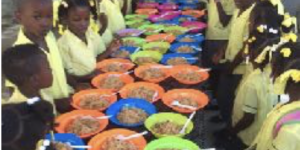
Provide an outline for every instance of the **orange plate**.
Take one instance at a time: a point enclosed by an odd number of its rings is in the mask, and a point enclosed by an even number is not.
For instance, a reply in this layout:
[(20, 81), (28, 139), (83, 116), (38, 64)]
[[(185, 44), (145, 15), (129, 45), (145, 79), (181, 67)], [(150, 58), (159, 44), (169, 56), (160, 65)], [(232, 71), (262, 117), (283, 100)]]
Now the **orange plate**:
[(162, 98), (163, 94), (164, 96), (165, 91), (160, 85), (152, 83), (144, 82), (135, 82), (137, 83), (133, 83), (125, 85), (120, 91), (120, 94), (123, 99), (130, 98), (126, 95), (128, 95), (129, 91), (133, 90), (141, 86), (146, 86), (144, 87), (150, 88), (158, 92), (158, 96), (151, 102), (153, 103), (157, 101)]
[(97, 64), (97, 69), (99, 69), (103, 72), (107, 72), (106, 71), (102, 69), (107, 65), (114, 63), (118, 63), (123, 65), (123, 66), (126, 70), (127, 71), (131, 69), (136, 65), (130, 61), (131, 60), (117, 58), (114, 58), (110, 59), (106, 59), (98, 63)]
[(190, 85), (195, 84), (197, 84), (202, 82), (208, 79), (209, 77), (209, 76), (208, 72), (196, 72), (202, 76), (202, 79), (198, 81), (193, 82), (179, 79), (178, 78), (177, 79), (175, 75), (179, 73), (191, 72), (192, 71), (198, 71), (202, 69), (196, 66), (188, 65), (177, 65), (179, 66), (174, 66), (171, 70), (171, 76), (177, 80), (177, 81), (181, 83)]
[(177, 38), (173, 35), (171, 34), (154, 34), (156, 35), (151, 35), (146, 37), (146, 41), (149, 42), (153, 42), (160, 41), (158, 42), (165, 41), (171, 43)]
[[(163, 67), (165, 67), (164, 65), (156, 64), (149, 64), (141, 66), (140, 66), (134, 70), (135, 76), (136, 76), (145, 80), (146, 81), (154, 83), (156, 83), (160, 82), (164, 80), (170, 76), (170, 69), (166, 68)], [(160, 67), (162, 68), (157, 68), (161, 70), (165, 75), (166, 73), (166, 77), (164, 77), (153, 79), (149, 79), (147, 80), (141, 77), (140, 75), (142, 72), (147, 70), (148, 69), (154, 68), (155, 67)]]
[[(121, 135), (125, 136), (129, 136), (138, 133), (130, 130), (117, 128), (118, 129), (114, 129), (103, 132), (102, 133), (95, 136), (89, 141), (88, 145), (92, 147), (88, 150), (104, 150), (102, 149), (101, 148), (102, 144), (104, 143), (107, 138), (116, 136)], [(127, 141), (133, 144), (138, 147), (138, 150), (144, 150), (145, 146), (146, 148), (147, 143), (144, 137), (142, 135), (141, 137), (133, 138)]]
[[(59, 133), (66, 133), (65, 130), (68, 124), (69, 125), (74, 118), (78, 116), (86, 116), (99, 117), (104, 116), (106, 115), (96, 110), (75, 110), (61, 115), (57, 117), (55, 122), (58, 123), (58, 126), (55, 127), (55, 130)], [(81, 135), (80, 138), (87, 138), (92, 136), (104, 130), (108, 124), (108, 119), (101, 119), (100, 121), (99, 119), (100, 126), (98, 130), (96, 132), (84, 135)]]
[(192, 16), (196, 18), (199, 18), (203, 16), (204, 14), (205, 16), (205, 10), (200, 11), (198, 10), (185, 10), (187, 11), (183, 11), (182, 14), (184, 15), (188, 15)]
[(138, 9), (135, 11), (137, 14), (144, 15), (152, 15), (157, 13), (159, 11), (156, 9)]
[[(131, 76), (127, 74), (114, 72), (109, 72), (111, 73), (107, 73), (101, 74), (92, 79), (92, 84), (93, 86), (99, 88), (97, 89), (101, 89), (99, 85), (101, 81), (111, 75), (114, 75), (119, 76), (122, 81), (126, 83), (125, 84), (133, 83), (134, 81), (134, 80)], [(105, 90), (110, 90), (114, 92), (119, 91), (116, 89), (107, 89)]]
[(174, 106), (171, 105), (173, 101), (174, 101), (180, 96), (185, 96), (190, 98), (197, 102), (198, 104), (197, 110), (198, 110), (206, 106), (207, 105), (209, 100), (207, 95), (198, 90), (190, 89), (175, 89), (169, 91), (165, 94), (164, 95), (162, 99), (163, 103), (174, 110), (181, 113), (190, 113), (194, 111), (195, 110), (191, 110), (178, 107)]
[(112, 94), (114, 93), (113, 92), (109, 90), (92, 89), (87, 90), (81, 91), (73, 95), (72, 100), (73, 100), (71, 104), (74, 108), (79, 109), (79, 110), (82, 109), (79, 104), (81, 100), (81, 97), (87, 94), (93, 94), (93, 93), (101, 95), (105, 95), (110, 104), (109, 105), (109, 106), (103, 108), (98, 110), (99, 111), (104, 111), (106, 109), (112, 104), (117, 101), (117, 96)]

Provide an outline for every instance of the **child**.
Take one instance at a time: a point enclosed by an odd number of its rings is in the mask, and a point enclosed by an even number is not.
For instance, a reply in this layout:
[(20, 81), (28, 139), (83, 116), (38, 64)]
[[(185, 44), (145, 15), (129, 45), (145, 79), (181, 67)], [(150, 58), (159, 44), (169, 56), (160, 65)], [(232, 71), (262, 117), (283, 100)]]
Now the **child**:
[(118, 0), (99, 0), (99, 10), (97, 10), (106, 14), (108, 18), (108, 28), (113, 32), (111, 33), (115, 33), (118, 31), (126, 28), (125, 21), (124, 17), (120, 9)]
[(2, 106), (2, 150), (32, 150), (36, 149), (37, 144), (45, 135), (52, 127), (53, 121), (54, 121), (53, 108), (49, 102), (41, 100), (36, 97), (24, 102), (16, 104), (7, 104)]
[(60, 49), (64, 65), (67, 71), (67, 73), (75, 77), (79, 81), (84, 81), (89, 80), (93, 77), (99, 73), (96, 69), (96, 62), (108, 57), (110, 54), (118, 49), (118, 45), (113, 42), (110, 47), (106, 48), (103, 40), (99, 33), (95, 33), (90, 27), (90, 15), (98, 16), (96, 14), (91, 12), (93, 8), (90, 5), (89, 1), (81, 0), (66, 0), (61, 3), (59, 9), (59, 13), (60, 19), (63, 23), (67, 29), (63, 34), (58, 41), (58, 45)]
[[(40, 90), (47, 88), (52, 86), (53, 80), (52, 71), (46, 55), (37, 45), (31, 44), (27, 44), (23, 45), (18, 45), (14, 47), (10, 48), (3, 53), (2, 62), (2, 67), (4, 76), (12, 83), (16, 86), (12, 95), (7, 101), (2, 100), (2, 104), (13, 103), (20, 103), (25, 101), (29, 98), (33, 97), (40, 96)], [(58, 101), (60, 100), (54, 101), (50, 100), (49, 102), (53, 104), (56, 108), (54, 112), (57, 110), (60, 112), (64, 112), (68, 108), (69, 104), (65, 104), (64, 101)]]
[(42, 98), (49, 101), (58, 100), (67, 104), (69, 103), (69, 94), (73, 92), (69, 86), (68, 86), (66, 77), (57, 45), (56, 40), (52, 32), (50, 31), (53, 23), (52, 18), (52, 12), (53, 12), (51, 0), (29, 0), (23, 1), (18, 1), (18, 6), (15, 14), (17, 19), (22, 26), (16, 41), (15, 41), (14, 45), (33, 43), (37, 44), (40, 48), (40, 50), (45, 53), (47, 57), (46, 57), (52, 71), (53, 78), (53, 82), (51, 87), (41, 90), (41, 94)]
[(237, 68), (237, 70), (233, 73), (229, 73), (225, 70), (233, 60), (236, 55), (243, 47), (243, 40), (248, 38), (249, 31), (248, 26), (250, 15), (255, 5), (256, 0), (235, 0), (236, 5), (238, 9), (234, 13), (231, 26), (227, 48), (222, 50), (215, 54), (213, 60), (216, 64), (219, 63), (222, 57), (225, 56), (225, 60), (222, 62), (227, 62), (224, 64), (225, 68), (220, 77), (220, 82), (218, 86), (217, 99), (219, 107), (221, 112), (222, 118), (226, 121), (227, 125), (231, 125), (230, 121), (234, 98), (234, 92), (241, 79), (240, 71), (242, 67)]
[[(274, 150), (278, 149), (283, 150), (298, 150), (300, 147), (299, 143), (300, 143), (299, 133), (300, 131), (300, 124), (298, 123), (300, 119), (299, 115), (300, 113), (300, 97), (299, 93), (300, 89), (299, 80), (300, 82), (300, 57), (295, 57), (296, 55), (299, 56), (299, 49), (300, 43), (292, 44), (289, 46), (286, 45), (280, 48), (277, 53), (281, 53), (282, 57), (286, 58), (286, 63), (283, 62), (284, 69), (283, 72), (278, 72), (279, 76), (278, 78), (280, 82), (275, 82), (275, 86), (279, 83), (283, 90), (277, 91), (281, 94), (287, 93), (289, 97), (289, 102), (279, 104), (270, 112), (254, 142), (252, 143), (251, 148), (256, 148), (256, 150)], [(292, 53), (283, 52), (287, 50)], [(293, 54), (294, 52), (294, 56), (290, 56)]]

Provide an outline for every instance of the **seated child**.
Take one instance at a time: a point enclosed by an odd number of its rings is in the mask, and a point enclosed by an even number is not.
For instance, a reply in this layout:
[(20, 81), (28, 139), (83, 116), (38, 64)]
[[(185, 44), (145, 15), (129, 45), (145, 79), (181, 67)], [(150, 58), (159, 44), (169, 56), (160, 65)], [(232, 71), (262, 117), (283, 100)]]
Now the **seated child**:
[[(2, 70), (5, 77), (12, 83), (16, 86), (12, 95), (7, 101), (2, 101), (2, 104), (13, 103), (20, 103), (25, 101), (29, 98), (33, 97), (40, 96), (40, 90), (51, 87), (53, 80), (52, 71), (46, 55), (37, 45), (29, 44), (23, 45), (18, 45), (14, 47), (10, 48), (3, 53), (2, 62)], [(65, 104), (61, 101), (57, 101), (49, 100), (49, 102), (55, 105), (58, 111), (63, 112), (64, 108), (70, 106)]]
[(97, 15), (92, 12), (93, 8), (88, 1), (78, 0), (64, 0), (59, 7), (59, 14), (60, 20), (67, 29), (62, 35), (58, 41), (58, 45), (62, 56), (64, 66), (68, 74), (75, 77), (77, 81), (84, 81), (89, 80), (99, 73), (96, 69), (96, 63), (101, 60), (108, 57), (112, 53), (117, 50), (118, 50), (118, 46), (117, 42), (113, 42), (107, 49), (102, 38), (100, 34), (91, 29), (90, 24), (90, 16), (97, 17)]
[[(17, 2), (16, 18), (21, 25), (20, 31), (16, 41), (15, 41), (14, 45), (26, 44), (31, 43), (37, 44), (40, 48), (40, 50), (46, 54), (46, 58), (45, 58), (48, 62), (52, 71), (53, 78), (53, 82), (51, 87), (47, 88), (41, 90), (41, 95), (43, 99), (51, 101), (54, 100), (59, 100), (68, 104), (69, 102), (69, 94), (73, 92), (71, 88), (67, 83), (67, 78), (63, 66), (61, 58), (57, 45), (56, 40), (51, 30), (53, 25), (52, 16), (53, 13), (52, 2), (51, 0), (23, 0)], [(12, 86), (11, 84), (7, 86)]]
[(51, 104), (47, 101), (41, 100), (37, 97), (33, 97), (35, 98), (29, 99), (26, 103), (26, 101), (21, 103), (15, 104), (7, 104), (3, 105), (1, 110), (2, 116), (2, 150), (35, 150), (38, 142), (39, 141), (44, 138), (45, 134), (51, 130), (54, 121), (53, 108)]

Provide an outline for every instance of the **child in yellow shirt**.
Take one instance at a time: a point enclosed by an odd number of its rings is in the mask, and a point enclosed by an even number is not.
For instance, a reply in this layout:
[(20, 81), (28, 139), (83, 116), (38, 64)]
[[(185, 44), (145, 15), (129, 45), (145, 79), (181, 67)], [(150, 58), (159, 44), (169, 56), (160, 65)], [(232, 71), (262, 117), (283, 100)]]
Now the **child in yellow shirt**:
[(39, 49), (46, 54), (46, 58), (50, 65), (52, 72), (53, 78), (53, 82), (51, 87), (42, 89), (40, 93), (43, 99), (50, 101), (50, 102), (54, 100), (56, 104), (56, 102), (65, 103), (59, 106), (65, 106), (65, 108), (60, 108), (62, 112), (63, 110), (67, 111), (70, 105), (69, 96), (73, 91), (67, 83), (66, 75), (63, 67), (61, 57), (57, 45), (55, 37), (51, 31), (53, 24), (52, 17), (53, 13), (52, 2), (51, 0), (28, 0), (24, 1), (18, 1), (16, 13), (16, 17), (22, 26), (16, 41), (15, 41), (14, 45), (18, 45), (32, 43), (36, 44), (41, 48)]
[[(255, 140), (249, 149), (264, 150), (274, 150), (278, 149), (283, 150), (298, 150), (300, 147), (300, 126), (299, 122), (300, 118), (300, 94), (299, 96), (300, 87), (299, 83), (300, 79), (300, 56), (299, 49), (300, 43), (292, 44), (290, 43), (285, 45), (278, 49), (276, 53), (278, 54), (274, 60), (279, 63), (284, 67), (284, 70), (274, 72), (277, 77), (275, 84), (275, 87), (278, 85), (282, 88), (274, 88), (278, 94), (288, 94), (288, 102), (278, 104), (268, 115), (268, 116), (264, 122), (262, 127)], [(299, 114), (288, 119), (286, 117), (293, 114)]]
[(93, 18), (97, 18), (97, 14), (92, 13), (93, 8), (88, 1), (78, 0), (63, 0), (59, 8), (59, 13), (60, 21), (63, 22), (65, 28), (67, 29), (62, 35), (58, 41), (58, 45), (61, 53), (64, 66), (68, 74), (76, 78), (78, 82), (84, 81), (88, 81), (100, 72), (96, 70), (96, 62), (108, 57), (114, 51), (118, 50), (118, 42), (113, 42), (107, 49), (101, 35), (90, 28), (90, 17), (92, 14)]

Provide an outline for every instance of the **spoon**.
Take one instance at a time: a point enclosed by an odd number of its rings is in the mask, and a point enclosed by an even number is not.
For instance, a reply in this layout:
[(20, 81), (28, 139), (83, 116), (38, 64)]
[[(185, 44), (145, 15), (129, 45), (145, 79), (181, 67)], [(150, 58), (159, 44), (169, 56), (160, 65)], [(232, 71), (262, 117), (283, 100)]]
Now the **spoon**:
[(188, 119), (183, 127), (179, 133), (182, 134), (184, 134), (186, 129), (188, 126), (188, 125), (191, 121), (195, 115), (196, 113), (196, 111), (194, 111), (189, 117), (189, 119)]
[(122, 140), (129, 140), (135, 138), (139, 138), (137, 137), (143, 136), (149, 133), (147, 132), (149, 131), (145, 131), (140, 133), (129, 135), (130, 136), (119, 135), (116, 137), (117, 139)]
[(177, 100), (176, 100), (172, 102), (171, 105), (176, 106), (183, 108), (190, 109), (191, 110), (195, 110), (198, 108), (191, 106), (182, 104)]
[(88, 149), (93, 148), (91, 146), (87, 145), (73, 145), (69, 142), (66, 142), (66, 144), (68, 144), (71, 148), (80, 149)]

